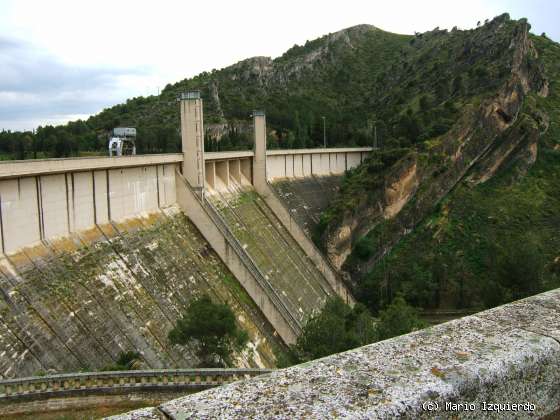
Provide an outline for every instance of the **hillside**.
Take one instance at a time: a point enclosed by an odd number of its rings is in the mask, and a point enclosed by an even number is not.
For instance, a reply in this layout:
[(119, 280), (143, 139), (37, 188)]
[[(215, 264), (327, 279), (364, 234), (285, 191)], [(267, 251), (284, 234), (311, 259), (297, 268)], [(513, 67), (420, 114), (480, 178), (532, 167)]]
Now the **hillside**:
[[(344, 271), (359, 298), (375, 311), (385, 306), (399, 293), (415, 306), (438, 309), (490, 307), (560, 285), (559, 268), (560, 244), (557, 233), (560, 228), (560, 192), (557, 180), (560, 172), (559, 120), (560, 46), (542, 36), (529, 35), (530, 26), (525, 20), (515, 21), (504, 15), (473, 31), (423, 34), (417, 52), (408, 58), (413, 74), (404, 69), (392, 74), (393, 84), (385, 103), (392, 104), (399, 88), (409, 104), (395, 108), (413, 121), (418, 140), (413, 146), (379, 150), (362, 166), (346, 177), (340, 195), (322, 218), (323, 243), (333, 262)], [(444, 102), (444, 109), (451, 100), (455, 113), (449, 131), (439, 134), (426, 128), (428, 122), (433, 120), (428, 108), (417, 99), (419, 92), (408, 84), (415, 74), (422, 75), (424, 95), (437, 99), (439, 86), (429, 81), (444, 80), (450, 68), (456, 76), (450, 80), (451, 98)], [(446, 54), (448, 59), (435, 66)]]
[[(140, 127), (156, 127), (161, 123), (170, 130), (179, 128), (179, 122), (175, 99), (182, 91), (199, 88), (205, 101), (204, 108), (206, 123), (211, 138), (216, 130), (219, 136), (226, 135), (222, 140), (221, 149), (247, 146), (249, 137), (243, 135), (249, 125), (249, 116), (253, 109), (266, 109), (268, 126), (276, 133), (271, 138), (272, 146), (279, 143), (291, 147), (304, 147), (322, 143), (322, 116), (326, 117), (330, 143), (335, 144), (346, 144), (366, 140), (358, 136), (367, 124), (369, 95), (379, 74), (386, 69), (386, 63), (395, 61), (411, 37), (388, 33), (368, 25), (360, 25), (337, 32), (292, 48), (274, 60), (268, 57), (253, 57), (220, 70), (214, 70), (166, 87), (158, 98), (135, 99), (124, 105), (109, 109), (91, 119), (90, 124), (98, 128), (109, 128), (117, 124), (134, 124)], [(246, 144), (227, 144), (230, 139), (239, 141)], [(237, 138), (229, 131), (233, 129), (238, 129)], [(357, 115), (351, 115), (357, 109)]]
[(67, 156), (83, 152), (105, 152), (108, 133), (115, 126), (135, 126), (138, 130), (138, 153), (175, 152), (180, 150), (179, 117), (176, 99), (180, 93), (190, 89), (200, 89), (204, 100), (205, 121), (207, 130), (207, 150), (214, 150), (219, 146), (212, 139), (220, 138), (220, 150), (252, 147), (249, 115), (255, 108), (266, 109), (270, 133), (270, 147), (310, 147), (323, 143), (323, 130), (321, 116), (325, 116), (329, 145), (371, 143), (371, 125), (368, 133), (368, 121), (371, 117), (370, 97), (378, 95), (375, 91), (382, 74), (389, 71), (388, 63), (397, 63), (409, 47), (411, 36), (388, 33), (369, 25), (360, 25), (329, 34), (300, 46), (295, 46), (278, 58), (253, 57), (220, 70), (213, 70), (165, 87), (159, 96), (138, 97), (104, 110), (85, 121), (72, 122), (64, 126), (40, 128), (36, 133), (0, 133), (0, 153), (19, 158)]
[[(138, 130), (138, 153), (175, 152), (180, 150), (179, 121), (176, 99), (181, 92), (191, 89), (200, 89), (204, 98), (207, 150), (221, 150), (251, 148), (249, 115), (254, 108), (266, 109), (269, 128), (269, 147), (312, 147), (323, 143), (323, 116), (325, 117), (328, 145), (371, 145), (376, 132), (378, 143), (385, 147), (409, 147), (414, 143), (438, 136), (449, 129), (457, 117), (457, 109), (473, 98), (497, 87), (507, 74), (507, 66), (500, 62), (507, 38), (486, 37), (485, 31), (435, 30), (414, 36), (389, 33), (370, 25), (357, 25), (290, 48), (279, 58), (253, 57), (220, 70), (213, 70), (165, 87), (159, 96), (138, 97), (104, 110), (85, 121), (72, 122), (64, 126), (39, 128), (36, 133), (0, 133), (0, 153), (17, 158), (71, 156), (80, 153), (105, 153), (108, 133), (114, 126), (135, 126)], [(490, 28), (501, 23), (499, 19), (485, 25)]]

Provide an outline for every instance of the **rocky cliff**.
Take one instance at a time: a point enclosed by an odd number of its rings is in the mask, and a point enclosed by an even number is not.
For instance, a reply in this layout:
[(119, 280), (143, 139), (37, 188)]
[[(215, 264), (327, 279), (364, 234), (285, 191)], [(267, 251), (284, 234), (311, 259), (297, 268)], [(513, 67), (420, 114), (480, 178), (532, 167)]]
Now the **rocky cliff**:
[[(398, 280), (391, 286), (388, 279), (401, 276), (398, 261), (421, 265), (423, 257), (413, 260), (411, 255), (423, 255), (443, 259), (444, 274), (409, 266), (406, 276), (420, 278), (425, 273), (430, 279), (429, 293), (443, 294), (441, 281), (458, 281), (455, 274), (446, 272), (458, 261), (466, 265), (479, 263), (466, 260), (467, 243), (452, 246), (458, 255), (446, 255), (445, 233), (426, 228), (433, 238), (420, 241), (417, 234), (405, 245), (409, 251), (392, 249), (435, 211), (443, 217), (452, 205), (457, 187), (475, 189), (500, 174), (508, 174), (506, 183), (511, 187), (530, 170), (540, 156), (550, 154), (550, 141), (546, 140), (551, 121), (557, 119), (556, 113), (550, 113), (550, 106), (544, 106), (554, 87), (549, 78), (555, 78), (557, 69), (544, 65), (540, 52), (535, 45), (537, 38), (529, 34), (530, 25), (524, 20), (513, 21), (505, 14), (469, 33), (462, 47), (449, 56), (450, 60), (468, 68), (492, 58), (497, 65), (492, 71), (501, 76), (493, 88), (479, 89), (476, 95), (463, 94), (455, 121), (446, 133), (426, 139), (405, 150), (394, 151), (389, 159), (386, 151), (377, 152), (365, 166), (349, 176), (336, 203), (327, 213), (328, 226), (324, 238), (325, 247), (332, 262), (346, 273), (348, 279), (372, 300), (380, 289), (394, 288), (389, 294), (396, 293), (403, 284), (413, 284), (415, 280)], [(443, 36), (440, 47), (447, 48), (450, 41)], [(507, 212), (525, 211), (511, 204)], [(422, 305), (423, 301), (415, 294), (414, 303)], [(379, 261), (384, 260), (389, 253), (391, 257), (379, 267)], [(420, 247), (413, 253), (410, 247)], [(547, 180), (553, 175), (549, 170)], [(457, 220), (463, 225), (467, 220)], [(511, 231), (512, 236), (520, 233)]]

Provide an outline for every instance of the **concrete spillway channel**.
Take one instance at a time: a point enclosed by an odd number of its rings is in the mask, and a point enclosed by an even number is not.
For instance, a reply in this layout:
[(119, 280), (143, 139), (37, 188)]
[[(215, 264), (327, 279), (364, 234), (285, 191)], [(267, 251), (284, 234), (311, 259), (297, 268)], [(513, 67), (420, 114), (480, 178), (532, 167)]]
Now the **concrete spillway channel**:
[(220, 214), (227, 224), (230, 230), (258, 267), (281, 300), (300, 325), (304, 324), (306, 319), (315, 311), (319, 310), (328, 296), (333, 294), (331, 287), (317, 268), (283, 226), (260, 196), (250, 187), (230, 187), (227, 191), (213, 191), (207, 195), (207, 199)]
[(280, 179), (275, 181), (270, 184), (284, 204), (289, 209), (292, 216), (309, 237), (311, 238), (314, 230), (320, 219), (321, 212), (326, 210), (338, 191), (342, 182), (343, 176), (312, 176), (303, 178)]
[(272, 350), (277, 342), (272, 330), (256, 306), (185, 215), (174, 206), (161, 212), (98, 226), (64, 239), (49, 241), (0, 258), (0, 379), (36, 375), (42, 373), (101, 369), (115, 361), (121, 351), (140, 351), (145, 368), (186, 367), (196, 365), (196, 358), (190, 349), (170, 345), (167, 334), (193, 298), (207, 292), (214, 301), (229, 303), (241, 327), (249, 333), (250, 341), (246, 350), (238, 355), (237, 366), (266, 367), (275, 365)]

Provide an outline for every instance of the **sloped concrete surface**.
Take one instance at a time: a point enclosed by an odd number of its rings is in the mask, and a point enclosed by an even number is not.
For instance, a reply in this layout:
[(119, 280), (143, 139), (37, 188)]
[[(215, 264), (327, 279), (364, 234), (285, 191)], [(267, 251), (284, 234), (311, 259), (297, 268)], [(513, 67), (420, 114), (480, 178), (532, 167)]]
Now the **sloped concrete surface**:
[(557, 338), (560, 327), (560, 289), (558, 289), (471, 316), (280, 371), (253, 379), (206, 391), (165, 403), (155, 411), (132, 412), (118, 418), (136, 419), (145, 418), (156, 419), (161, 412), (174, 419), (195, 418), (201, 419), (220, 418), (341, 418), (386, 419), (398, 417), (413, 418), (539, 418), (560, 409), (560, 343)]
[(174, 206), (163, 212), (148, 214), (119, 223), (101, 225), (68, 238), (50, 241), (0, 258), (0, 378), (31, 376), (46, 373), (101, 369), (114, 363), (122, 351), (139, 351), (145, 368), (195, 367), (198, 362), (192, 350), (169, 344), (167, 334), (192, 300), (203, 293), (209, 294), (215, 301), (228, 303), (235, 313), (240, 326), (249, 333), (250, 341), (246, 350), (238, 355), (237, 366), (242, 367), (270, 367), (274, 365), (273, 346), (277, 341), (271, 328), (253, 302), (183, 213)]
[(312, 261), (283, 226), (260, 196), (251, 187), (238, 191), (216, 192), (208, 197), (227, 223), (229, 228), (261, 270), (272, 287), (297, 321), (302, 325), (313, 312), (320, 309), (328, 296), (334, 293), (331, 287)]
[(320, 220), (321, 212), (325, 210), (332, 201), (339, 189), (342, 181), (342, 176), (336, 176), (315, 176), (303, 178), (289, 178), (276, 180), (270, 184), (289, 210), (291, 215), (311, 239), (315, 228)]

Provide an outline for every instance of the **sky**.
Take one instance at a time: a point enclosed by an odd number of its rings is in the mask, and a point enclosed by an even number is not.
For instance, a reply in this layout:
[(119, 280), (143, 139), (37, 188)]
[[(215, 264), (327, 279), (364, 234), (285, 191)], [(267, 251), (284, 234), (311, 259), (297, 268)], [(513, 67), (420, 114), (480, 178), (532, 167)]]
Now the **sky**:
[(154, 95), (166, 85), (195, 75), (203, 71), (222, 68), (252, 56), (278, 56), (292, 46), (344, 28), (364, 23), (392, 32), (409, 34), (430, 30), (436, 27), (470, 29), (479, 22), (507, 12), (515, 19), (527, 17), (535, 34), (545, 33), (553, 40), (560, 41), (560, 2), (556, 0), (438, 1), (367, 0), (321, 1), (287, 0), (270, 1), (238, 0), (234, 1), (108, 0), (87, 1), (75, 0), (0, 0), (0, 130), (29, 130), (41, 125), (58, 124), (89, 116), (132, 97)]

